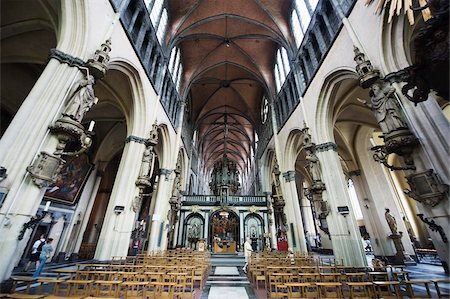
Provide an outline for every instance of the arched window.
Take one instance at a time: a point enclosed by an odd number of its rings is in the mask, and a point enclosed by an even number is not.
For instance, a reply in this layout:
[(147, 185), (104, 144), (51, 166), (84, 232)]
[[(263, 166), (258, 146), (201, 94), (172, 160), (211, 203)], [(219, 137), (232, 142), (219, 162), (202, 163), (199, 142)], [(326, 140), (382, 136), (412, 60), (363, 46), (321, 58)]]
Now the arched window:
[(177, 90), (179, 90), (179, 88), (181, 81), (181, 77), (183, 68), (181, 60), (181, 53), (180, 49), (177, 47), (172, 49), (170, 58), (169, 60), (168, 69), (172, 76), (173, 82), (175, 85)]
[(303, 31), (301, 27), (299, 17), (295, 9), (292, 12), (291, 18), (293, 31), (294, 37), (296, 44), (297, 47), (299, 47), (303, 39), (304, 35)]
[(287, 52), (285, 48), (280, 48), (277, 52), (276, 61), (275, 68), (274, 66), (275, 80), (276, 86), (278, 92), (280, 90), (285, 81), (285, 80), (291, 69)]
[(155, 0), (150, 14), (151, 20), (155, 28), (158, 22), (161, 12), (163, 8), (163, 0)]
[(163, 38), (164, 34), (166, 30), (168, 18), (167, 10), (164, 8), (162, 13), (160, 21), (158, 26), (157, 33), (157, 37), (161, 45)]
[(180, 61), (180, 65), (177, 72), (176, 79), (176, 88), (179, 92), (180, 82), (181, 84), (181, 79), (182, 75), (183, 67)]

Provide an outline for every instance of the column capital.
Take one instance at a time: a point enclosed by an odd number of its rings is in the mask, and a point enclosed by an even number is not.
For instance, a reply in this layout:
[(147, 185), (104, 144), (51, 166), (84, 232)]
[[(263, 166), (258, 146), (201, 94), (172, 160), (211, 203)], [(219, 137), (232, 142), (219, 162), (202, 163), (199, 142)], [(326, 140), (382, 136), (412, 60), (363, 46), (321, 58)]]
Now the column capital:
[(165, 176), (165, 180), (168, 181), (169, 177), (173, 170), (172, 169), (160, 168), (160, 175), (164, 175)]
[(360, 176), (361, 174), (361, 170), (359, 169), (355, 169), (357, 170), (349, 171), (348, 174), (350, 177), (356, 176)]
[(315, 150), (319, 152), (328, 151), (330, 150), (337, 151), (337, 149), (338, 147), (336, 143), (332, 142), (326, 142), (324, 143), (318, 144), (315, 146)]
[(77, 57), (75, 57), (62, 51), (55, 48), (51, 49), (50, 50), (49, 59), (53, 58), (57, 60), (61, 63), (67, 64), (72, 67), (84, 67), (86, 63), (86, 62), (81, 59)]
[(285, 182), (288, 182), (295, 181), (295, 177), (296, 173), (295, 170), (289, 170), (291, 171), (287, 171), (282, 174), (285, 180)]
[(132, 135), (128, 136), (125, 140), (125, 143), (134, 142), (142, 144), (146, 144), (147, 141), (149, 141), (145, 138), (137, 136)]

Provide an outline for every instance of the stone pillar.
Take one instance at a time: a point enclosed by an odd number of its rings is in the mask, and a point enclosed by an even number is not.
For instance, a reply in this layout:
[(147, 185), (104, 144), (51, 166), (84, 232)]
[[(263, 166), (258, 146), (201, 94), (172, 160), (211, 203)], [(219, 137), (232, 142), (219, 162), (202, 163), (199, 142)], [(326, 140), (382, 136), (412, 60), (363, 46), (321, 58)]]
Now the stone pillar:
[[(162, 249), (164, 244), (163, 240), (168, 238), (164, 235), (165, 227), (160, 225), (165, 223), (168, 210), (169, 210), (169, 199), (170, 185), (169, 177), (172, 172), (166, 169), (161, 169), (161, 175), (159, 176), (157, 194), (155, 200), (155, 207), (151, 219), (152, 223), (151, 223), (149, 243), (148, 251)], [(161, 233), (161, 241), (158, 241)]]
[[(305, 237), (303, 224), (303, 220), (301, 215), (298, 195), (296, 187), (295, 176), (295, 170), (291, 170), (282, 174), (285, 179), (285, 184), (287, 192), (286, 192), (288, 197), (286, 201), (286, 207), (288, 223), (293, 223), (294, 229), (295, 230), (294, 235), (296, 238), (294, 247), (298, 249), (303, 253), (307, 253), (307, 249)], [(288, 232), (289, 235), (293, 233)], [(294, 244), (290, 244), (291, 247)]]
[(184, 229), (185, 213), (187, 213), (183, 210), (182, 209), (180, 215), (179, 226), (177, 236), (177, 246), (179, 246), (184, 247), (183, 238)]
[[(332, 240), (334, 256), (337, 258), (343, 258), (345, 265), (352, 266), (366, 266), (367, 262), (362, 244), (359, 230), (352, 208), (347, 188), (347, 183), (344, 176), (339, 156), (335, 150), (337, 147), (334, 143), (318, 144), (316, 148), (317, 157), (319, 158), (321, 165), (326, 165), (328, 171), (323, 171), (322, 177), (327, 189), (323, 193), (324, 200), (328, 202), (330, 209), (327, 219), (329, 230)], [(338, 213), (338, 207), (344, 207), (348, 207), (349, 213), (345, 215)]]
[(273, 248), (277, 249), (276, 230), (274, 215), (274, 210), (271, 201), (271, 194), (270, 192), (266, 192), (265, 194), (268, 207), (268, 228), (269, 228), (268, 232), (269, 232), (271, 236), (271, 240), (272, 244), (271, 243), (272, 248)]
[[(130, 142), (126, 143), (124, 149), (118, 171), (111, 194), (106, 212), (105, 217), (95, 253), (95, 259), (102, 260), (110, 260), (112, 256), (127, 256), (132, 231), (134, 225), (135, 213), (132, 209), (133, 200), (138, 193), (138, 189), (135, 184), (136, 179), (139, 173), (143, 151), (145, 150), (144, 138), (129, 138)], [(123, 212), (116, 212), (118, 207), (123, 207)]]
[(2, 239), (0, 243), (0, 251), (2, 255), (0, 262), (0, 282), (9, 277), (14, 267), (20, 259), (18, 252), (22, 253), (30, 236), (30, 229), (26, 232), (22, 241), (18, 241), (17, 237), (24, 224), (29, 221), (31, 216), (35, 216), (45, 191), (33, 183), (26, 171), (27, 166), (31, 165), (37, 154), (41, 151), (47, 151), (52, 154), (56, 147), (57, 139), (49, 133), (48, 126), (56, 120), (72, 85), (82, 75), (78, 69), (59, 62), (55, 59), (50, 59), (42, 74), (22, 104), (8, 128), (0, 141), (0, 165), (5, 167), (8, 171), (8, 177), (0, 183), (0, 187), (7, 189), (8, 193), (0, 212), (0, 235)]
[(210, 216), (208, 211), (205, 211), (204, 214), (204, 238), (206, 242), (207, 246), (208, 244), (209, 236), (208, 231), (209, 233), (209, 218)]
[(244, 221), (245, 216), (243, 212), (241, 211), (239, 212), (239, 216), (240, 234), (240, 240), (237, 240), (238, 246), (242, 247), (244, 243), (246, 240), (245, 232), (244, 227), (245, 224)]
[(400, 200), (388, 175), (384, 166), (374, 161), (371, 153), (367, 150), (372, 146), (368, 140), (357, 144), (357, 152), (360, 153), (359, 158), (360, 164), (363, 165), (362, 171), (353, 172), (352, 180), (354, 181), (360, 204), (363, 214), (368, 226), (374, 248), (375, 255), (380, 256), (385, 256), (392, 260), (396, 253), (393, 242), (388, 237), (391, 233), (384, 216), (385, 208), (389, 208), (391, 213), (397, 221), (398, 231), (403, 233), (401, 240), (407, 254), (411, 255), (415, 255), (415, 253), (408, 235), (406, 225), (402, 219), (404, 215), (402, 213)]

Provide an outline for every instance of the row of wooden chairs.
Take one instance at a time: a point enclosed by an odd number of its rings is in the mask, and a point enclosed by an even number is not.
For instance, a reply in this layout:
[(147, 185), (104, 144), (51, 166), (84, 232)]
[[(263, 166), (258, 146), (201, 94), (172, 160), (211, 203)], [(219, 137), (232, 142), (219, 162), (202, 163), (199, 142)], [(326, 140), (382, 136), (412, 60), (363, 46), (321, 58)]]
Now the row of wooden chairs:
[[(431, 291), (430, 284), (434, 284), (437, 296), (440, 298), (448, 298), (448, 294), (443, 294), (438, 283), (449, 283), (449, 280), (417, 280), (402, 282), (395, 281), (375, 282), (349, 282), (345, 283), (331, 282), (286, 283), (275, 283), (271, 284), (268, 290), (268, 298), (274, 298), (281, 299), (288, 298), (290, 299), (299, 298), (364, 298), (368, 299), (373, 298), (436, 298)], [(417, 294), (414, 290), (414, 286), (425, 286), (425, 293)]]
[[(185, 264), (179, 263), (185, 256), (188, 252), (184, 252), (183, 257), (177, 258), (170, 253), (166, 256), (162, 253), (157, 257), (158, 261), (164, 261), (164, 264), (152, 265), (149, 258), (130, 257), (116, 258), (108, 264), (78, 264), (77, 269), (71, 270), (67, 269), (55, 270), (58, 274), (58, 279), (51, 279), (15, 278), (14, 293), (6, 295), (11, 298), (82, 298), (86, 297), (117, 298), (161, 298), (176, 299), (194, 298), (196, 283), (202, 290), (211, 266), (209, 262), (209, 253), (197, 254), (192, 254), (199, 263), (193, 264), (192, 259)], [(15, 292), (18, 281), (26, 284), (25, 292)], [(41, 283), (35, 294), (30, 294), (30, 286), (36, 282)], [(44, 295), (44, 285), (51, 285), (51, 295)], [(69, 275), (69, 280), (61, 277)], [(141, 261), (149, 261), (149, 265)], [(203, 257), (200, 262), (200, 256)]]

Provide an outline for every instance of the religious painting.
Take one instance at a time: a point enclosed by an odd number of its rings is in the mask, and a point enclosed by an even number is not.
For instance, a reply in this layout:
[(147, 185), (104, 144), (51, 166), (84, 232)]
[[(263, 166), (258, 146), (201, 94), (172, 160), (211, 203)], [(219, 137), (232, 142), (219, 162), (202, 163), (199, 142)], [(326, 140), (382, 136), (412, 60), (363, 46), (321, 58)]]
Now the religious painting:
[(85, 153), (77, 157), (64, 157), (66, 163), (62, 168), (57, 178), (56, 182), (52, 184), (48, 187), (44, 197), (53, 201), (58, 201), (65, 204), (75, 204), (79, 197), (86, 181), (89, 175), (93, 165), (89, 162), (89, 158)]

